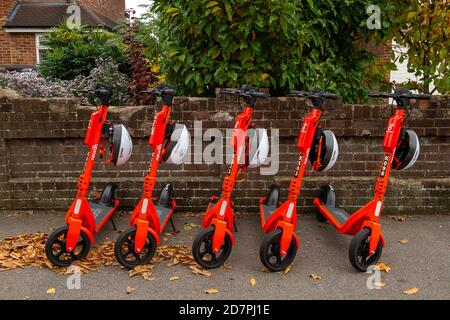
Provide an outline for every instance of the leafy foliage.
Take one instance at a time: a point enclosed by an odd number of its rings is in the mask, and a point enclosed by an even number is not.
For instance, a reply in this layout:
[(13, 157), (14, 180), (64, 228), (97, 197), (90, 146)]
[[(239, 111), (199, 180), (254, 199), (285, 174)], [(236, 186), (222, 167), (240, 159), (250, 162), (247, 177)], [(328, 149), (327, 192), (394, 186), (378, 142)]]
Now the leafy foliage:
[(167, 1), (155, 0), (150, 10), (157, 16), (156, 23), (163, 53), (162, 68), (169, 82), (176, 84), (188, 95), (213, 95), (216, 87), (235, 86), (245, 83), (263, 87), (270, 87), (272, 94), (285, 94), (290, 90), (296, 88), (305, 88), (317, 85), (339, 92), (350, 101), (358, 99), (364, 92), (361, 85), (361, 79), (370, 56), (357, 48), (355, 44), (362, 19), (368, 19), (364, 9), (366, 1), (360, 0), (335, 1), (329, 0), (314, 1), (254, 0), (229, 0), (225, 1), (181, 0)]
[(103, 59), (102, 57), (96, 60), (96, 67), (92, 69), (87, 77), (83, 75), (76, 77), (75, 79), (68, 82), (68, 87), (70, 91), (77, 96), (83, 98), (84, 101), (95, 105), (91, 95), (85, 93), (81, 93), (78, 91), (94, 90), (97, 83), (102, 83), (111, 86), (113, 89), (113, 94), (110, 101), (111, 105), (125, 105), (129, 102), (128, 88), (130, 80), (128, 76), (120, 72), (118, 64), (110, 58)]
[(0, 87), (11, 89), (18, 92), (25, 97), (38, 97), (42, 98), (61, 97), (74, 97), (68, 88), (68, 82), (59, 80), (51, 81), (39, 76), (37, 72), (33, 71), (31, 72), (8, 72), (0, 73)]
[(97, 58), (112, 58), (119, 65), (119, 70), (123, 73), (129, 73), (129, 68), (125, 60), (125, 48), (120, 39), (115, 34), (107, 32), (103, 30), (84, 27), (80, 29), (70, 29), (64, 24), (44, 38), (43, 45), (48, 46), (48, 53), (46, 59), (40, 63), (39, 68), (40, 74), (48, 78), (66, 80), (71, 80), (81, 75), (88, 76), (90, 72), (96, 65)]
[[(139, 20), (134, 20), (128, 18), (126, 24), (120, 29), (122, 35), (123, 41), (126, 46), (126, 50), (127, 56), (126, 60), (129, 64), (131, 66), (132, 74), (131, 80), (128, 89), (129, 101), (130, 105), (146, 104), (146, 98), (141, 92), (151, 86), (159, 82), (159, 79), (156, 72), (150, 66), (149, 61), (145, 58), (144, 51), (144, 46), (137, 35), (141, 35), (141, 24)], [(128, 12), (128, 17), (130, 16), (130, 12)]]
[[(408, 71), (414, 73), (419, 81), (410, 81), (402, 85), (411, 89), (415, 89), (426, 93), (438, 91), (442, 94), (450, 94), (450, 3), (445, 0), (424, 1), (420, 0), (385, 0), (380, 2), (382, 10), (382, 30), (375, 35), (379, 38), (385, 38), (392, 39), (407, 50), (399, 51), (394, 47), (393, 61), (401, 63), (407, 59), (407, 65)], [(431, 88), (434, 82), (435, 88)]]
[(35, 71), (31, 72), (10, 72), (0, 73), (0, 86), (14, 90), (18, 92), (25, 97), (47, 98), (58, 97), (74, 98), (79, 97), (85, 103), (95, 104), (91, 95), (80, 91), (93, 90), (97, 83), (104, 83), (113, 86), (113, 95), (111, 101), (111, 105), (123, 105), (127, 103), (128, 99), (128, 95), (127, 91), (129, 82), (128, 76), (119, 72), (117, 63), (109, 59), (98, 59), (95, 67), (90, 72), (89, 76), (79, 76), (72, 80), (47, 79), (41, 76)]

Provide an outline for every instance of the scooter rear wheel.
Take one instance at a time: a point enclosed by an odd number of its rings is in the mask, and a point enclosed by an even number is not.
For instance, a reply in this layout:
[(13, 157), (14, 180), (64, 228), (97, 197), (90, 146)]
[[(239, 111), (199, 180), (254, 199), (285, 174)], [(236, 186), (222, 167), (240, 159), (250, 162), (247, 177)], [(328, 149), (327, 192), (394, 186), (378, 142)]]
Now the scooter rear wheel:
[(225, 238), (222, 245), (220, 249), (217, 253), (213, 253), (212, 246), (213, 240), (213, 236), (215, 231), (215, 227), (211, 225), (211, 227), (204, 229), (198, 234), (193, 243), (192, 250), (194, 258), (199, 265), (206, 269), (212, 269), (217, 268), (224, 264), (230, 255), (232, 250), (232, 242), (228, 234), (225, 234)]
[(271, 271), (276, 272), (282, 271), (286, 269), (292, 263), (295, 258), (297, 251), (297, 247), (294, 237), (292, 240), (287, 253), (283, 256), (281, 255), (280, 248), (280, 242), (282, 234), (282, 229), (277, 229), (273, 231), (266, 234), (263, 239), (260, 249), (260, 258), (263, 265)]
[(66, 225), (55, 230), (48, 238), (45, 245), (45, 251), (46, 255), (50, 262), (56, 266), (61, 267), (69, 267), (74, 261), (82, 259), (86, 257), (90, 249), (90, 241), (88, 236), (82, 231), (80, 231), (79, 239), (73, 251), (68, 253), (66, 250), (66, 240), (69, 227)]
[(371, 233), (370, 229), (365, 228), (357, 233), (353, 238), (350, 244), (349, 251), (349, 259), (353, 267), (359, 271), (366, 272), (369, 266), (376, 264), (381, 256), (382, 252), (382, 244), (380, 240), (378, 244), (377, 248), (374, 254), (372, 255), (369, 254), (369, 246)]
[(114, 250), (116, 258), (119, 263), (126, 268), (131, 269), (143, 265), (148, 264), (155, 254), (156, 253), (157, 243), (156, 239), (149, 233), (148, 233), (146, 242), (141, 253), (137, 253), (134, 248), (136, 233), (136, 229), (134, 228), (126, 231), (121, 234), (116, 241)]

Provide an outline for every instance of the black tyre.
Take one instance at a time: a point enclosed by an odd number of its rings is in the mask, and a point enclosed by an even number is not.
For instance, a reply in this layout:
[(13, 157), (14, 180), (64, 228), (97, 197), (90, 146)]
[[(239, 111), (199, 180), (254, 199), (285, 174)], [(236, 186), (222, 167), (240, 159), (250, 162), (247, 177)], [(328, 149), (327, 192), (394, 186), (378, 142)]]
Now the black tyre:
[(48, 238), (45, 245), (45, 251), (46, 255), (50, 262), (56, 266), (61, 267), (67, 267), (71, 265), (74, 261), (82, 259), (86, 257), (90, 249), (90, 241), (88, 236), (82, 231), (80, 231), (79, 239), (73, 251), (68, 253), (66, 250), (66, 241), (68, 230), (68, 226), (64, 226), (55, 230)]
[(202, 230), (196, 237), (193, 243), (192, 250), (194, 258), (199, 265), (206, 269), (212, 269), (217, 268), (224, 264), (230, 255), (232, 250), (232, 243), (230, 238), (227, 233), (220, 249), (217, 253), (213, 253), (212, 246), (213, 241), (213, 237), (215, 230), (215, 226), (210, 227)]
[(293, 237), (289, 247), (288, 251), (286, 255), (282, 256), (280, 250), (280, 244), (282, 233), (282, 229), (277, 229), (265, 235), (261, 244), (260, 251), (260, 257), (261, 261), (265, 267), (274, 272), (284, 271), (292, 263), (295, 258), (297, 251), (297, 247), (295, 239)]
[[(327, 221), (327, 218), (321, 213), (319, 209), (316, 208), (316, 212), (315, 215), (317, 220), (322, 223)], [(325, 204), (327, 199), (326, 198), (326, 190), (322, 190), (318, 198), (324, 204)]]
[(123, 266), (129, 269), (132, 269), (138, 266), (148, 264), (155, 254), (156, 253), (157, 243), (155, 238), (149, 233), (148, 233), (146, 242), (141, 253), (135, 252), (134, 246), (135, 244), (136, 228), (134, 228), (126, 231), (121, 234), (116, 241), (114, 250), (117, 261)]
[(369, 246), (371, 233), (370, 229), (365, 228), (357, 233), (353, 238), (350, 244), (349, 251), (349, 259), (353, 267), (359, 271), (366, 272), (369, 266), (376, 264), (381, 256), (382, 252), (382, 244), (379, 240), (376, 251), (373, 255), (370, 256), (369, 251)]

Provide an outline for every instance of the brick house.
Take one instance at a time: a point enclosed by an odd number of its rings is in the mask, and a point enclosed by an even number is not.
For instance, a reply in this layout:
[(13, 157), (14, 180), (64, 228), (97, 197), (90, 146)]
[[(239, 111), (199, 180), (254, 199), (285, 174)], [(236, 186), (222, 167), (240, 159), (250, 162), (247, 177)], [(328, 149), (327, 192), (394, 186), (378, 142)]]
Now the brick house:
[(68, 13), (68, 7), (74, 4), (78, 5), (80, 9), (81, 19), (81, 23), (85, 25), (96, 26), (101, 26), (111, 30), (116, 25), (116, 21), (124, 17), (125, 13), (125, 0), (0, 0), (0, 68), (4, 68), (14, 70), (19, 70), (29, 68), (34, 68), (41, 58), (46, 49), (40, 43), (41, 36), (49, 32), (68, 18), (71, 12)]

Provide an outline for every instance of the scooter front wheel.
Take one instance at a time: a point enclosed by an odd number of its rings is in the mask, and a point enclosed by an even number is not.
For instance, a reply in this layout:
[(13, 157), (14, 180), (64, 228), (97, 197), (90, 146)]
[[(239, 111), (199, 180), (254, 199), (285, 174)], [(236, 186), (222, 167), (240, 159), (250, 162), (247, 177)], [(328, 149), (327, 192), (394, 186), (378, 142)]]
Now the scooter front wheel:
[(280, 247), (281, 243), (282, 229), (278, 229), (275, 230), (266, 234), (263, 239), (260, 249), (260, 257), (261, 261), (266, 268), (273, 272), (277, 272), (285, 270), (292, 263), (295, 258), (297, 251), (297, 246), (294, 238), (292, 238), (291, 243), (287, 252), (283, 257), (281, 254)]
[(45, 245), (45, 251), (46, 255), (50, 262), (56, 266), (61, 267), (67, 267), (71, 265), (74, 261), (82, 259), (86, 257), (90, 249), (90, 241), (88, 236), (82, 231), (80, 231), (80, 235), (75, 247), (72, 252), (66, 252), (66, 240), (69, 227), (68, 226), (64, 226), (55, 230), (48, 238)]
[(156, 239), (148, 232), (146, 243), (144, 245), (142, 252), (138, 253), (135, 250), (135, 246), (136, 228), (133, 228), (126, 231), (121, 234), (116, 241), (114, 250), (116, 258), (119, 263), (126, 268), (131, 269), (143, 265), (148, 264), (155, 254), (156, 253), (157, 243)]
[(194, 258), (199, 265), (206, 269), (212, 269), (217, 268), (224, 264), (230, 255), (232, 250), (232, 242), (228, 234), (225, 234), (225, 238), (221, 247), (218, 252), (214, 253), (212, 248), (213, 244), (213, 238), (215, 230), (215, 226), (211, 226), (211, 227), (204, 229), (198, 234), (193, 243), (192, 250)]
[(351, 241), (349, 248), (349, 259), (353, 267), (359, 271), (366, 272), (369, 266), (376, 264), (381, 256), (382, 252), (382, 244), (380, 240), (378, 244), (377, 248), (374, 254), (370, 256), (369, 248), (371, 233), (371, 229), (365, 228), (356, 234)]

